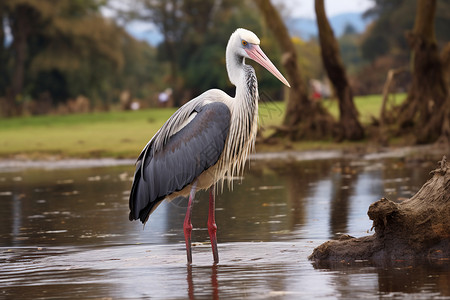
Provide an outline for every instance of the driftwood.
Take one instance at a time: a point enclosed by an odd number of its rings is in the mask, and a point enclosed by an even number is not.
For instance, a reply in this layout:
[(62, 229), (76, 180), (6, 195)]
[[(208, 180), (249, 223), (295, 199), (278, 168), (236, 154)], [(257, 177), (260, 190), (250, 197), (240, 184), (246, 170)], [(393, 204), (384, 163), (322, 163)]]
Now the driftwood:
[(368, 215), (373, 222), (375, 233), (371, 236), (356, 238), (349, 236), (344, 236), (339, 239), (326, 242), (315, 249), (309, 259), (319, 263), (325, 263), (365, 261), (376, 263), (399, 261), (407, 261), (424, 259), (434, 261), (450, 260), (450, 165), (444, 156), (437, 169), (431, 172), (432, 176), (413, 197), (400, 203), (395, 203), (385, 198), (381, 199), (369, 206)]

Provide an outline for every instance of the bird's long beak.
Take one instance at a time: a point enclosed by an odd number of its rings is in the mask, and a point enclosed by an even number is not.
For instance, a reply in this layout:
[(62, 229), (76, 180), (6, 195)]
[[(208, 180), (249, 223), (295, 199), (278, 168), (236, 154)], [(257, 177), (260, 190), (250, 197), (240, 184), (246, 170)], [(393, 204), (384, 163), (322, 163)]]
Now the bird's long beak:
[(255, 61), (261, 65), (265, 68), (281, 81), (283, 83), (290, 88), (290, 84), (288, 82), (273, 64), (268, 57), (267, 57), (259, 46), (260, 45), (253, 45), (247, 50), (248, 49), (245, 50), (251, 59)]

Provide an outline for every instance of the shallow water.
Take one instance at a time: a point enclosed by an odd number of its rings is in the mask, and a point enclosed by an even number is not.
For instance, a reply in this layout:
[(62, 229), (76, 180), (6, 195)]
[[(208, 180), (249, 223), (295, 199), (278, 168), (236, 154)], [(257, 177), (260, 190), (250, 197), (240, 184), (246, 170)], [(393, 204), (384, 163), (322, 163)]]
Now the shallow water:
[(371, 223), (366, 214), (369, 205), (383, 196), (398, 202), (413, 195), (428, 178), (439, 157), (428, 158), (424, 161), (398, 158), (324, 158), (323, 159), (282, 162), (258, 160), (252, 162), (243, 179), (235, 182), (233, 193), (226, 188), (216, 199), (220, 264), (213, 266), (206, 225), (209, 195), (204, 191), (197, 194), (193, 212), (193, 266), (187, 266), (182, 226), (187, 201), (176, 201), (162, 204), (151, 217), (145, 228), (139, 222), (128, 222), (128, 198), (133, 166), (125, 165), (57, 169), (43, 165), (35, 168), (6, 168), (0, 171), (0, 298), (13, 299), (112, 298), (201, 299), (258, 298), (289, 299), (332, 299), (377, 298), (450, 299), (450, 269), (448, 263), (437, 264), (400, 262), (394, 266), (372, 267), (361, 261), (354, 266), (337, 265), (319, 269), (306, 259), (317, 245), (343, 233), (358, 236), (370, 235)]

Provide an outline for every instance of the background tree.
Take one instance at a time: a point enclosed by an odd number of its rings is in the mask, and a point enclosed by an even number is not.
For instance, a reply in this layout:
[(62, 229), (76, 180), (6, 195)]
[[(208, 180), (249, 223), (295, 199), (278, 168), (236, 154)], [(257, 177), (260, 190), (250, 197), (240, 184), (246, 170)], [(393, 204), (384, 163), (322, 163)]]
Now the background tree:
[[(136, 41), (125, 30), (101, 15), (99, 10), (106, 1), (100, 0), (72, 1), (68, 0), (55, 1), (47, 0), (36, 1), (30, 0), (5, 0), (0, 3), (0, 13), (2, 17), (0, 38), (2, 42), (0, 48), (0, 71), (2, 75), (0, 82), (1, 115), (17, 115), (24, 106), (38, 108), (28, 113), (44, 113), (50, 108), (80, 95), (85, 95), (95, 106), (106, 106), (117, 99), (123, 89), (132, 89), (133, 93), (148, 98), (148, 84), (158, 85), (162, 65), (156, 63), (156, 53), (148, 44)], [(11, 29), (12, 43), (5, 40), (5, 27)], [(40, 105), (28, 105), (37, 101)]]
[(346, 69), (348, 75), (353, 75), (357, 73), (365, 63), (362, 57), (360, 48), (360, 44), (361, 34), (356, 32), (356, 28), (349, 24), (345, 28), (343, 35), (338, 39), (338, 43), (340, 52), (340, 56)]
[[(8, 54), (6, 42), (5, 26), (5, 22), (3, 21), (1, 22), (0, 23), (0, 66), (6, 66), (8, 59)], [(0, 93), (4, 92), (6, 89), (7, 84), (8, 86), (8, 77), (4, 72), (2, 77), (1, 75), (0, 78)], [(6, 6), (4, 4), (0, 4), (0, 20), (5, 20), (7, 16), (6, 10)], [(6, 67), (0, 68), (1, 71), (5, 71)]]
[(406, 100), (400, 108), (398, 119), (398, 123), (401, 133), (408, 132), (413, 132), (416, 142), (423, 143), (436, 141), (442, 134), (450, 132), (448, 117), (449, 117), (450, 98), (445, 80), (434, 28), (434, 20), (436, 9), (437, 0), (418, 0), (416, 10), (416, 15), (413, 30), (407, 34), (413, 57), (412, 71), (413, 81)]
[[(361, 46), (363, 55), (366, 60), (371, 61), (389, 53), (395, 53), (406, 59), (409, 59), (408, 41), (404, 33), (409, 30), (414, 26), (417, 4), (417, 0), (372, 0), (374, 5), (373, 7), (364, 13), (365, 18), (374, 19), (373, 24), (369, 29), (367, 35), (365, 36)], [(436, 25), (435, 32), (436, 41), (440, 47), (450, 39), (450, 32), (446, 29), (450, 27), (450, 18), (448, 17), (450, 9), (450, 0), (439, 0), (437, 3), (437, 8), (434, 21)]]
[[(171, 0), (167, 1), (163, 0), (142, 0), (143, 8), (138, 13), (141, 19), (154, 23), (162, 34), (163, 36), (163, 41), (160, 47), (160, 57), (168, 62), (170, 66), (170, 76), (168, 82), (173, 91), (174, 104), (179, 107), (182, 103), (182, 97), (180, 91), (179, 67), (180, 57), (178, 50), (186, 40), (185, 40), (189, 26), (187, 18), (183, 11), (184, 1), (180, 0)], [(210, 7), (210, 1), (205, 1), (204, 7)]]
[(4, 108), (5, 114), (10, 115), (14, 115), (20, 113), (20, 107), (18, 104), (18, 98), (22, 92), (24, 84), (25, 70), (25, 65), (27, 61), (29, 36), (37, 29), (42, 17), (46, 15), (51, 9), (47, 3), (42, 3), (42, 7), (37, 7), (38, 5), (33, 1), (20, 0), (18, 1), (6, 0), (0, 4), (0, 9), (3, 13), (2, 18), (3, 23), (5, 18), (8, 21), (11, 32), (14, 38), (11, 47), (13, 54), (13, 65), (10, 76), (10, 85), (6, 91), (6, 104)]
[(353, 93), (350, 85), (347, 76), (344, 66), (340, 57), (339, 48), (332, 29), (329, 23), (325, 12), (324, 1), (322, 0), (315, 0), (315, 8), (317, 21), (319, 32), (319, 37), (322, 59), (329, 78), (332, 83), (339, 102), (339, 110), (340, 114), (339, 121), (339, 126), (340, 130), (339, 135), (339, 139), (358, 140), (364, 138), (364, 131), (358, 119), (358, 113), (353, 101)]
[[(363, 15), (373, 21), (362, 35), (362, 40), (360, 45), (361, 55), (367, 64), (354, 77), (358, 84), (354, 86), (359, 88), (355, 92), (365, 94), (372, 93), (370, 94), (380, 93), (383, 87), (386, 77), (386, 73), (391, 69), (395, 69), (405, 67), (410, 64), (410, 48), (405, 33), (413, 28), (416, 11), (416, 6), (417, 0), (373, 0), (374, 7), (370, 9)], [(450, 0), (439, 0), (437, 3), (437, 9), (435, 13), (435, 35), (438, 46), (442, 47), (446, 42), (450, 40), (450, 31), (446, 28), (450, 28)], [(398, 92), (407, 91), (411, 78), (409, 73), (405, 73), (396, 78)]]
[[(26, 0), (13, 1), (5, 0), (1, 5), (6, 17), (7, 23), (11, 31), (13, 40), (9, 50), (11, 63), (1, 66), (5, 75), (10, 78), (10, 84), (3, 92), (8, 96), (4, 113), (8, 115), (19, 113), (21, 105), (27, 99), (26, 95), (33, 95), (33, 92), (42, 87), (39, 83), (44, 83), (48, 76), (53, 77), (57, 83), (65, 85), (59, 72), (62, 68), (72, 64), (75, 57), (80, 57), (80, 52), (85, 54), (85, 49), (69, 44), (75, 39), (67, 39), (67, 36), (73, 37), (79, 35), (78, 41), (84, 42), (82, 46), (95, 48), (96, 54), (107, 56), (111, 59), (117, 59), (113, 52), (115, 48), (109, 49), (105, 39), (109, 38), (104, 35), (95, 36), (103, 40), (95, 42), (93, 32), (106, 34), (110, 37), (113, 32), (97, 32), (107, 27), (100, 23), (94, 15), (100, 5), (95, 1), (61, 1), (55, 2), (47, 0), (40, 1)], [(40, 72), (45, 70), (50, 71), (45, 74)], [(59, 87), (54, 81), (53, 85)]]
[(286, 136), (293, 140), (304, 139), (319, 139), (331, 136), (335, 122), (325, 109), (321, 106), (319, 102), (314, 102), (309, 99), (298, 66), (297, 54), (293, 43), (286, 27), (277, 10), (269, 0), (254, 0), (265, 19), (267, 25), (273, 33), (283, 51), (282, 63), (286, 71), (287, 77), (291, 87), (289, 91), (285, 116), (283, 122), (283, 127), (279, 129), (277, 135)]

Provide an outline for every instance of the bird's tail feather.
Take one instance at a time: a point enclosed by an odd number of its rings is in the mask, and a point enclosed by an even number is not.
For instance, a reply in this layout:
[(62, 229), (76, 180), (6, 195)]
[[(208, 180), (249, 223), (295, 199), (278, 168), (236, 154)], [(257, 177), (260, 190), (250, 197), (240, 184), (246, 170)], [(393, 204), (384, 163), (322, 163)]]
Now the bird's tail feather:
[(130, 211), (129, 216), (129, 221), (138, 220), (145, 224), (145, 223), (152, 212), (157, 208), (164, 198), (158, 199), (153, 200), (155, 201), (149, 201), (149, 183), (143, 180), (141, 176), (141, 161), (138, 161), (130, 195), (129, 202)]

